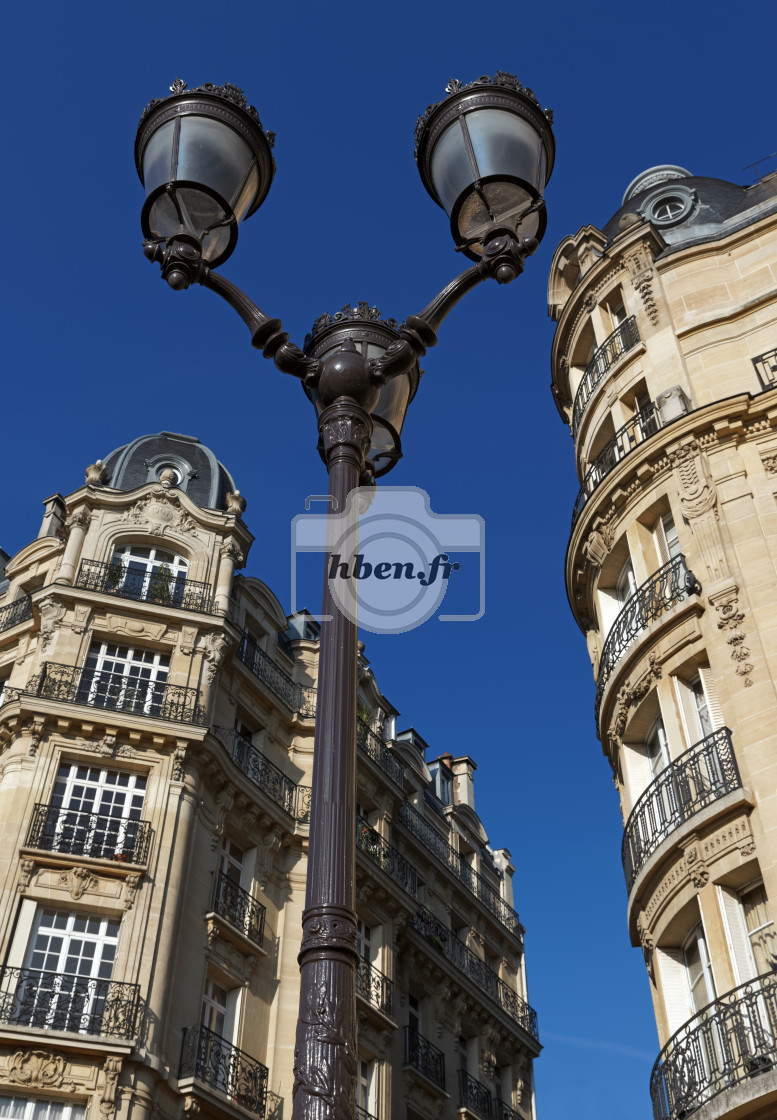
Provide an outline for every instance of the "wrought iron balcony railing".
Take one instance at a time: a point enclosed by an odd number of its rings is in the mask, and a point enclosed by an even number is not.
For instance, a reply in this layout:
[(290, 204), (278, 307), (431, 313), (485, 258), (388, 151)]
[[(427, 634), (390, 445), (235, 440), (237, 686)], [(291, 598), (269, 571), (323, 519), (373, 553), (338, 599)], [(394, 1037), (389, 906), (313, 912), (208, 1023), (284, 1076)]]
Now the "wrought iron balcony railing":
[(539, 1041), (537, 1012), (500, 978), (491, 968), (427, 910), (421, 909), (412, 918), (412, 927), (445, 955), (452, 963), (532, 1037)]
[(572, 528), (575, 525), (586, 503), (600, 484), (615, 467), (622, 460), (637, 446), (663, 427), (660, 413), (656, 405), (652, 403), (639, 411), (624, 425), (617, 430), (592, 461), (585, 475), (576, 499), (572, 515)]
[(723, 1091), (777, 1068), (777, 975), (771, 972), (730, 991), (700, 1011), (675, 1033), (660, 1053), (651, 1073), (650, 1086), (654, 1120), (682, 1120)]
[(222, 1037), (204, 1026), (185, 1028), (178, 1074), (178, 1079), (195, 1078), (240, 1106), (260, 1117), (265, 1117), (268, 1082), (268, 1068), (231, 1044)]
[(357, 721), (357, 746), (385, 771), (401, 789), (404, 784), (404, 766), (401, 760), (389, 750), (385, 743), (376, 735), (360, 717)]
[(487, 1087), (478, 1081), (461, 1068), (458, 1072), (459, 1078), (459, 1105), (462, 1109), (466, 1108), (469, 1112), (483, 1120), (492, 1120), (492, 1101), (491, 1094)]
[(356, 992), (363, 997), (366, 1001), (389, 1017), (393, 1017), (393, 982), (376, 968), (366, 961), (362, 960), (357, 966), (356, 973)]
[(25, 596), (0, 608), (0, 633), (32, 617), (32, 601), (30, 596)]
[(156, 571), (137, 569), (115, 562), (100, 562), (93, 560), (82, 560), (75, 583), (76, 587), (146, 603), (153, 603), (186, 610), (213, 613), (214, 609), (212, 590), (209, 584), (194, 581), (163, 568)]
[(777, 348), (776, 348), (757, 356), (752, 359), (758, 378), (764, 390), (774, 387), (777, 382)]
[(223, 872), (219, 872), (216, 881), (213, 902), (213, 911), (255, 944), (261, 946), (263, 942), (266, 908), (256, 900)]
[(676, 828), (708, 805), (742, 786), (728, 727), (723, 727), (703, 739), (670, 763), (642, 794), (635, 804), (626, 824), (622, 844), (622, 858), (627, 887), (630, 891), (641, 869), (652, 854)]
[(45, 662), (39, 674), (28, 682), (24, 693), (58, 701), (123, 712), (164, 720), (199, 725), (206, 725), (206, 710), (200, 703), (200, 689), (90, 668)]
[(139, 985), (63, 973), (45, 972), (28, 968), (4, 967), (0, 972), (0, 1024), (49, 1030), (73, 1032), (114, 1038), (133, 1039), (137, 1032), (140, 1002)]
[(496, 1099), (493, 1102), (493, 1107), (492, 1111), (494, 1120), (523, 1120), (519, 1113), (502, 1100)]
[(701, 592), (701, 586), (687, 566), (684, 555), (678, 554), (660, 568), (631, 595), (616, 618), (604, 643), (599, 663), (595, 707), (597, 730), (602, 696), (607, 682), (619, 660), (639, 635), (674, 604)]
[(35, 806), (25, 845), (38, 850), (139, 864), (147, 863), (153, 833), (149, 821), (120, 818), (38, 803)]
[(400, 812), (400, 821), (439, 861), (445, 864), (486, 907), (508, 931), (519, 937), (521, 932), (519, 917), (516, 911), (500, 897), (499, 891), (472, 869), (461, 854), (455, 850), (425, 818), (408, 802), (403, 802)]
[(415, 898), (417, 892), (417, 872), (414, 866), (394, 847), (385, 841), (373, 827), (362, 817), (357, 817), (356, 838), (356, 846), (363, 852), (401, 887)]
[(259, 749), (233, 729), (222, 727), (213, 727), (213, 733), (223, 745), (232, 760), (242, 772), (249, 779), (292, 818), (302, 823), (309, 821), (311, 802), (311, 787), (298, 785), (265, 757)]
[(405, 1029), (405, 1064), (420, 1073), (439, 1088), (445, 1091), (445, 1063), (444, 1054), (427, 1039), (412, 1027), (408, 1025)]
[(356, 1108), (356, 1120), (377, 1120), (377, 1118), (371, 1113), (361, 1106), (357, 1105)]
[(623, 321), (605, 340), (597, 349), (587, 366), (575, 395), (572, 417), (572, 435), (576, 438), (586, 407), (598, 385), (617, 360), (641, 341), (634, 316)]
[(306, 716), (315, 715), (316, 699), (316, 689), (311, 686), (304, 686), (292, 680), (258, 645), (251, 635), (244, 632), (236, 655), (256, 677), (263, 681), (278, 698), (282, 700), (291, 711)]

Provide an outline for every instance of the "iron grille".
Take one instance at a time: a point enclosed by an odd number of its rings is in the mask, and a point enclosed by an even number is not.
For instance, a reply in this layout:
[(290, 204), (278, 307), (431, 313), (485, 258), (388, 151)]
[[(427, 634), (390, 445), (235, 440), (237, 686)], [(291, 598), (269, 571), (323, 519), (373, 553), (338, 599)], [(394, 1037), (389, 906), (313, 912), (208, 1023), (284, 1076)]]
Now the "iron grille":
[(248, 633), (244, 632), (236, 655), (255, 676), (264, 682), (277, 697), (283, 701), (290, 710), (306, 716), (315, 714), (315, 705), (316, 689), (309, 686), (303, 686), (293, 681), (258, 645), (255, 639)]
[(48, 1030), (73, 1032), (114, 1038), (133, 1039), (136, 1034), (140, 1002), (138, 985), (62, 973), (53, 973), (18, 967), (5, 967), (0, 972), (0, 1023)]
[(246, 776), (274, 802), (293, 818), (302, 823), (309, 821), (310, 809), (311, 787), (298, 785), (265, 757), (259, 749), (233, 729), (221, 727), (213, 727), (213, 733), (226, 749), (231, 758), (241, 771)]
[(356, 735), (358, 747), (383, 769), (401, 789), (404, 785), (404, 766), (401, 760), (389, 750), (385, 744), (370, 728), (362, 719), (358, 717)]
[(752, 359), (759, 380), (763, 389), (768, 389), (773, 387), (777, 382), (777, 347), (760, 355)]
[(206, 725), (206, 709), (199, 704), (200, 694), (199, 689), (94, 669), (45, 662), (41, 672), (28, 683), (25, 693), (54, 700), (135, 714), (163, 720), (200, 725)]
[(408, 1024), (405, 1028), (405, 1064), (420, 1073), (430, 1081), (444, 1091), (445, 1087), (445, 1065), (444, 1054), (429, 1041)]
[(622, 844), (622, 859), (629, 892), (646, 861), (672, 831), (706, 806), (742, 786), (728, 728), (723, 727), (703, 739), (670, 763), (642, 794), (634, 806), (626, 824)]
[(26, 841), (27, 846), (40, 850), (139, 864), (147, 863), (153, 832), (149, 822), (86, 812), (39, 803), (35, 806)]
[(147, 603), (154, 603), (186, 610), (213, 613), (214, 607), (211, 588), (208, 584), (191, 580), (169, 572), (136, 569), (117, 562), (100, 562), (93, 560), (82, 560), (74, 586), (79, 588)]
[(576, 438), (585, 409), (597, 386), (619, 358), (635, 346), (641, 341), (634, 316), (631, 316), (618, 326), (597, 349), (587, 366), (575, 396), (572, 417), (572, 435)]
[(438, 860), (447, 866), (474, 896), (478, 898), (503, 926), (520, 939), (521, 929), (519, 917), (516, 911), (502, 899), (497, 889), (471, 868), (462, 855), (453, 848), (434, 826), (429, 823), (409, 802), (404, 801), (400, 810), (400, 821)]
[(651, 1073), (650, 1086), (654, 1120), (681, 1120), (723, 1091), (777, 1067), (777, 975), (770, 972), (733, 989), (697, 1013), (672, 1037), (660, 1053)]
[(523, 1120), (519, 1113), (507, 1104), (505, 1101), (497, 1099), (493, 1101), (493, 1112), (494, 1120)]
[(366, 961), (362, 960), (356, 967), (356, 992), (363, 997), (366, 1001), (389, 1017), (393, 1017), (393, 982), (376, 968)]
[(178, 1075), (179, 1080), (190, 1076), (201, 1081), (236, 1104), (260, 1117), (265, 1115), (269, 1069), (203, 1025), (185, 1029)]
[(459, 1069), (459, 1103), (461, 1108), (465, 1108), (482, 1120), (492, 1120), (492, 1103), (490, 1090), (464, 1070)]
[(660, 413), (656, 405), (652, 403), (636, 413), (627, 423), (617, 430), (592, 461), (585, 475), (576, 499), (572, 515), (572, 528), (575, 525), (586, 503), (600, 484), (615, 467), (622, 460), (638, 445), (657, 432), (662, 426)]
[(402, 888), (414, 897), (417, 893), (417, 873), (415, 867), (394, 847), (385, 841), (369, 824), (363, 817), (357, 817), (356, 838), (356, 846), (363, 852)]
[(615, 620), (604, 643), (599, 664), (595, 705), (595, 718), (598, 732), (600, 706), (605, 686), (615, 666), (636, 638), (654, 621), (667, 611), (672, 605), (701, 592), (701, 586), (687, 566), (683, 554), (678, 554), (660, 568), (630, 596)]
[(219, 871), (216, 882), (213, 903), (213, 911), (258, 946), (262, 946), (266, 911), (266, 908), (258, 902), (245, 890), (223, 873)]
[(0, 633), (32, 617), (32, 601), (29, 595), (10, 603), (0, 609)]
[(356, 1107), (356, 1120), (378, 1120), (375, 1116), (364, 1108), (358, 1105)]
[(428, 910), (420, 909), (412, 918), (412, 927), (448, 959), (459, 970), (532, 1037), (539, 1041), (537, 1013), (527, 1002), (512, 989), (480, 958), (475, 954)]

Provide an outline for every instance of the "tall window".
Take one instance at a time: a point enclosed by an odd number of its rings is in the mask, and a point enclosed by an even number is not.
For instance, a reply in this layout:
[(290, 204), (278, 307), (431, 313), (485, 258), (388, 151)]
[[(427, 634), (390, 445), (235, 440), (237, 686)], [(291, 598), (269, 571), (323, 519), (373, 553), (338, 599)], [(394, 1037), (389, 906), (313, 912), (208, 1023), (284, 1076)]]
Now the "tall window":
[[(360, 1059), (358, 1063), (357, 1080), (357, 1109), (363, 1110), (363, 1114), (369, 1117), (373, 1116), (376, 1110), (374, 1104), (376, 1075), (376, 1062)], [(357, 1111), (357, 1116), (361, 1115)]]
[(147, 781), (143, 775), (72, 763), (63, 763), (59, 768), (44, 828), (45, 849), (103, 858), (131, 860), (136, 852), (139, 825)]
[(106, 642), (92, 644), (80, 681), (78, 701), (96, 706), (151, 715), (160, 714), (169, 670), (169, 656), (151, 650), (119, 645)]
[(681, 551), (677, 530), (671, 514), (665, 514), (657, 521), (654, 533), (660, 566), (662, 566), (679, 555)]
[(244, 867), (245, 854), (244, 850), (228, 837), (224, 836), (222, 843), (219, 871), (232, 882), (240, 886), (242, 879)]
[(695, 1011), (699, 1011), (716, 998), (714, 979), (702, 924), (699, 922), (694, 928), (683, 946), (683, 956), (692, 1006)]
[(629, 558), (623, 566), (620, 571), (616, 585), (616, 595), (618, 603), (620, 609), (622, 609), (637, 590), (637, 584), (631, 560)]
[(653, 724), (646, 739), (646, 750), (651, 776), (655, 778), (669, 765), (671, 760), (663, 722), (660, 715)]
[(773, 971), (777, 962), (777, 943), (775, 939), (774, 921), (771, 916), (763, 883), (759, 883), (754, 886), (743, 890), (740, 896), (745, 923), (756, 974), (760, 975)]
[(362, 960), (370, 964), (372, 960), (372, 929), (360, 920), (357, 920), (357, 949)]
[(85, 1106), (56, 1101), (29, 1099), (20, 1097), (0, 1096), (0, 1120), (85, 1120)]
[(417, 1036), (420, 1032), (421, 1022), (420, 1008), (418, 998), (409, 994), (408, 999), (408, 1024), (410, 1033)]
[(142, 601), (155, 602), (180, 607), (184, 595), (189, 560), (179, 555), (153, 547), (144, 547), (137, 544), (129, 544), (114, 552), (108, 572), (108, 588), (128, 597)]
[(72, 912), (42, 909), (37, 915), (15, 999), (16, 1007), (15, 1022), (35, 1027), (99, 1034), (107, 1000), (119, 933), (119, 921)]

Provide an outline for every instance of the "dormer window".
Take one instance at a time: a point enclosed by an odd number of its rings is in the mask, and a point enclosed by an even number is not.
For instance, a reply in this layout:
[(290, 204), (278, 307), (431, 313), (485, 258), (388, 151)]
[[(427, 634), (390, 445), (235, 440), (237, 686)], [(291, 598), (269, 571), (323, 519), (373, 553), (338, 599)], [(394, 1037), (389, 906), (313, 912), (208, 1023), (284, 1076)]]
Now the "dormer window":
[(438, 761), (430, 766), (430, 773), (432, 777), (433, 790), (438, 799), (444, 804), (448, 805), (452, 804), (453, 798), (453, 777), (452, 773), (445, 764)]

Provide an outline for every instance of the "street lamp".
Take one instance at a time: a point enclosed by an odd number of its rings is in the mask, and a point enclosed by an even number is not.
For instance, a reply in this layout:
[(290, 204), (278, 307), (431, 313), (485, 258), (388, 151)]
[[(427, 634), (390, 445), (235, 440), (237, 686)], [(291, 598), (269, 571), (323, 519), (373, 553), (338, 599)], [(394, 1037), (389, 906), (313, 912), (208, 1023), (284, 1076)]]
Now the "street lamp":
[[(191, 91), (177, 78), (168, 97), (152, 101), (141, 117), (135, 144), (136, 165), (147, 195), (141, 217), (146, 257), (160, 264), (163, 278), (177, 291), (195, 282), (217, 293), (235, 309), (251, 331), (251, 341), (280, 371), (298, 377), (317, 411), (320, 452), (327, 467), (331, 508), (344, 511), (350, 491), (390, 471), (401, 455), (401, 428), (420, 376), (419, 363), (448, 313), (468, 291), (489, 277), (508, 284), (522, 271), (525, 258), (536, 250), (545, 228), (543, 192), (553, 166), (552, 116), (514, 76), (501, 72), (465, 85), (452, 79), (442, 101), (429, 107), (416, 125), (416, 157), (424, 186), (449, 215), (456, 248), (475, 262), (437, 295), (419, 315), (411, 315), (399, 326), (365, 303), (318, 319), (302, 350), (289, 341), (280, 321), (265, 314), (237, 287), (214, 271), (235, 249), (239, 224), (260, 206), (270, 187), (275, 167), (271, 152), (274, 140), (238, 87), (205, 85)], [(354, 900), (356, 771), (357, 628), (338, 608), (337, 573), (325, 576), (320, 647), (310, 838), (300, 963), (300, 1005), (294, 1061), (293, 1120), (353, 1120), (355, 1111), (356, 1047), (355, 970), (358, 961)]]

